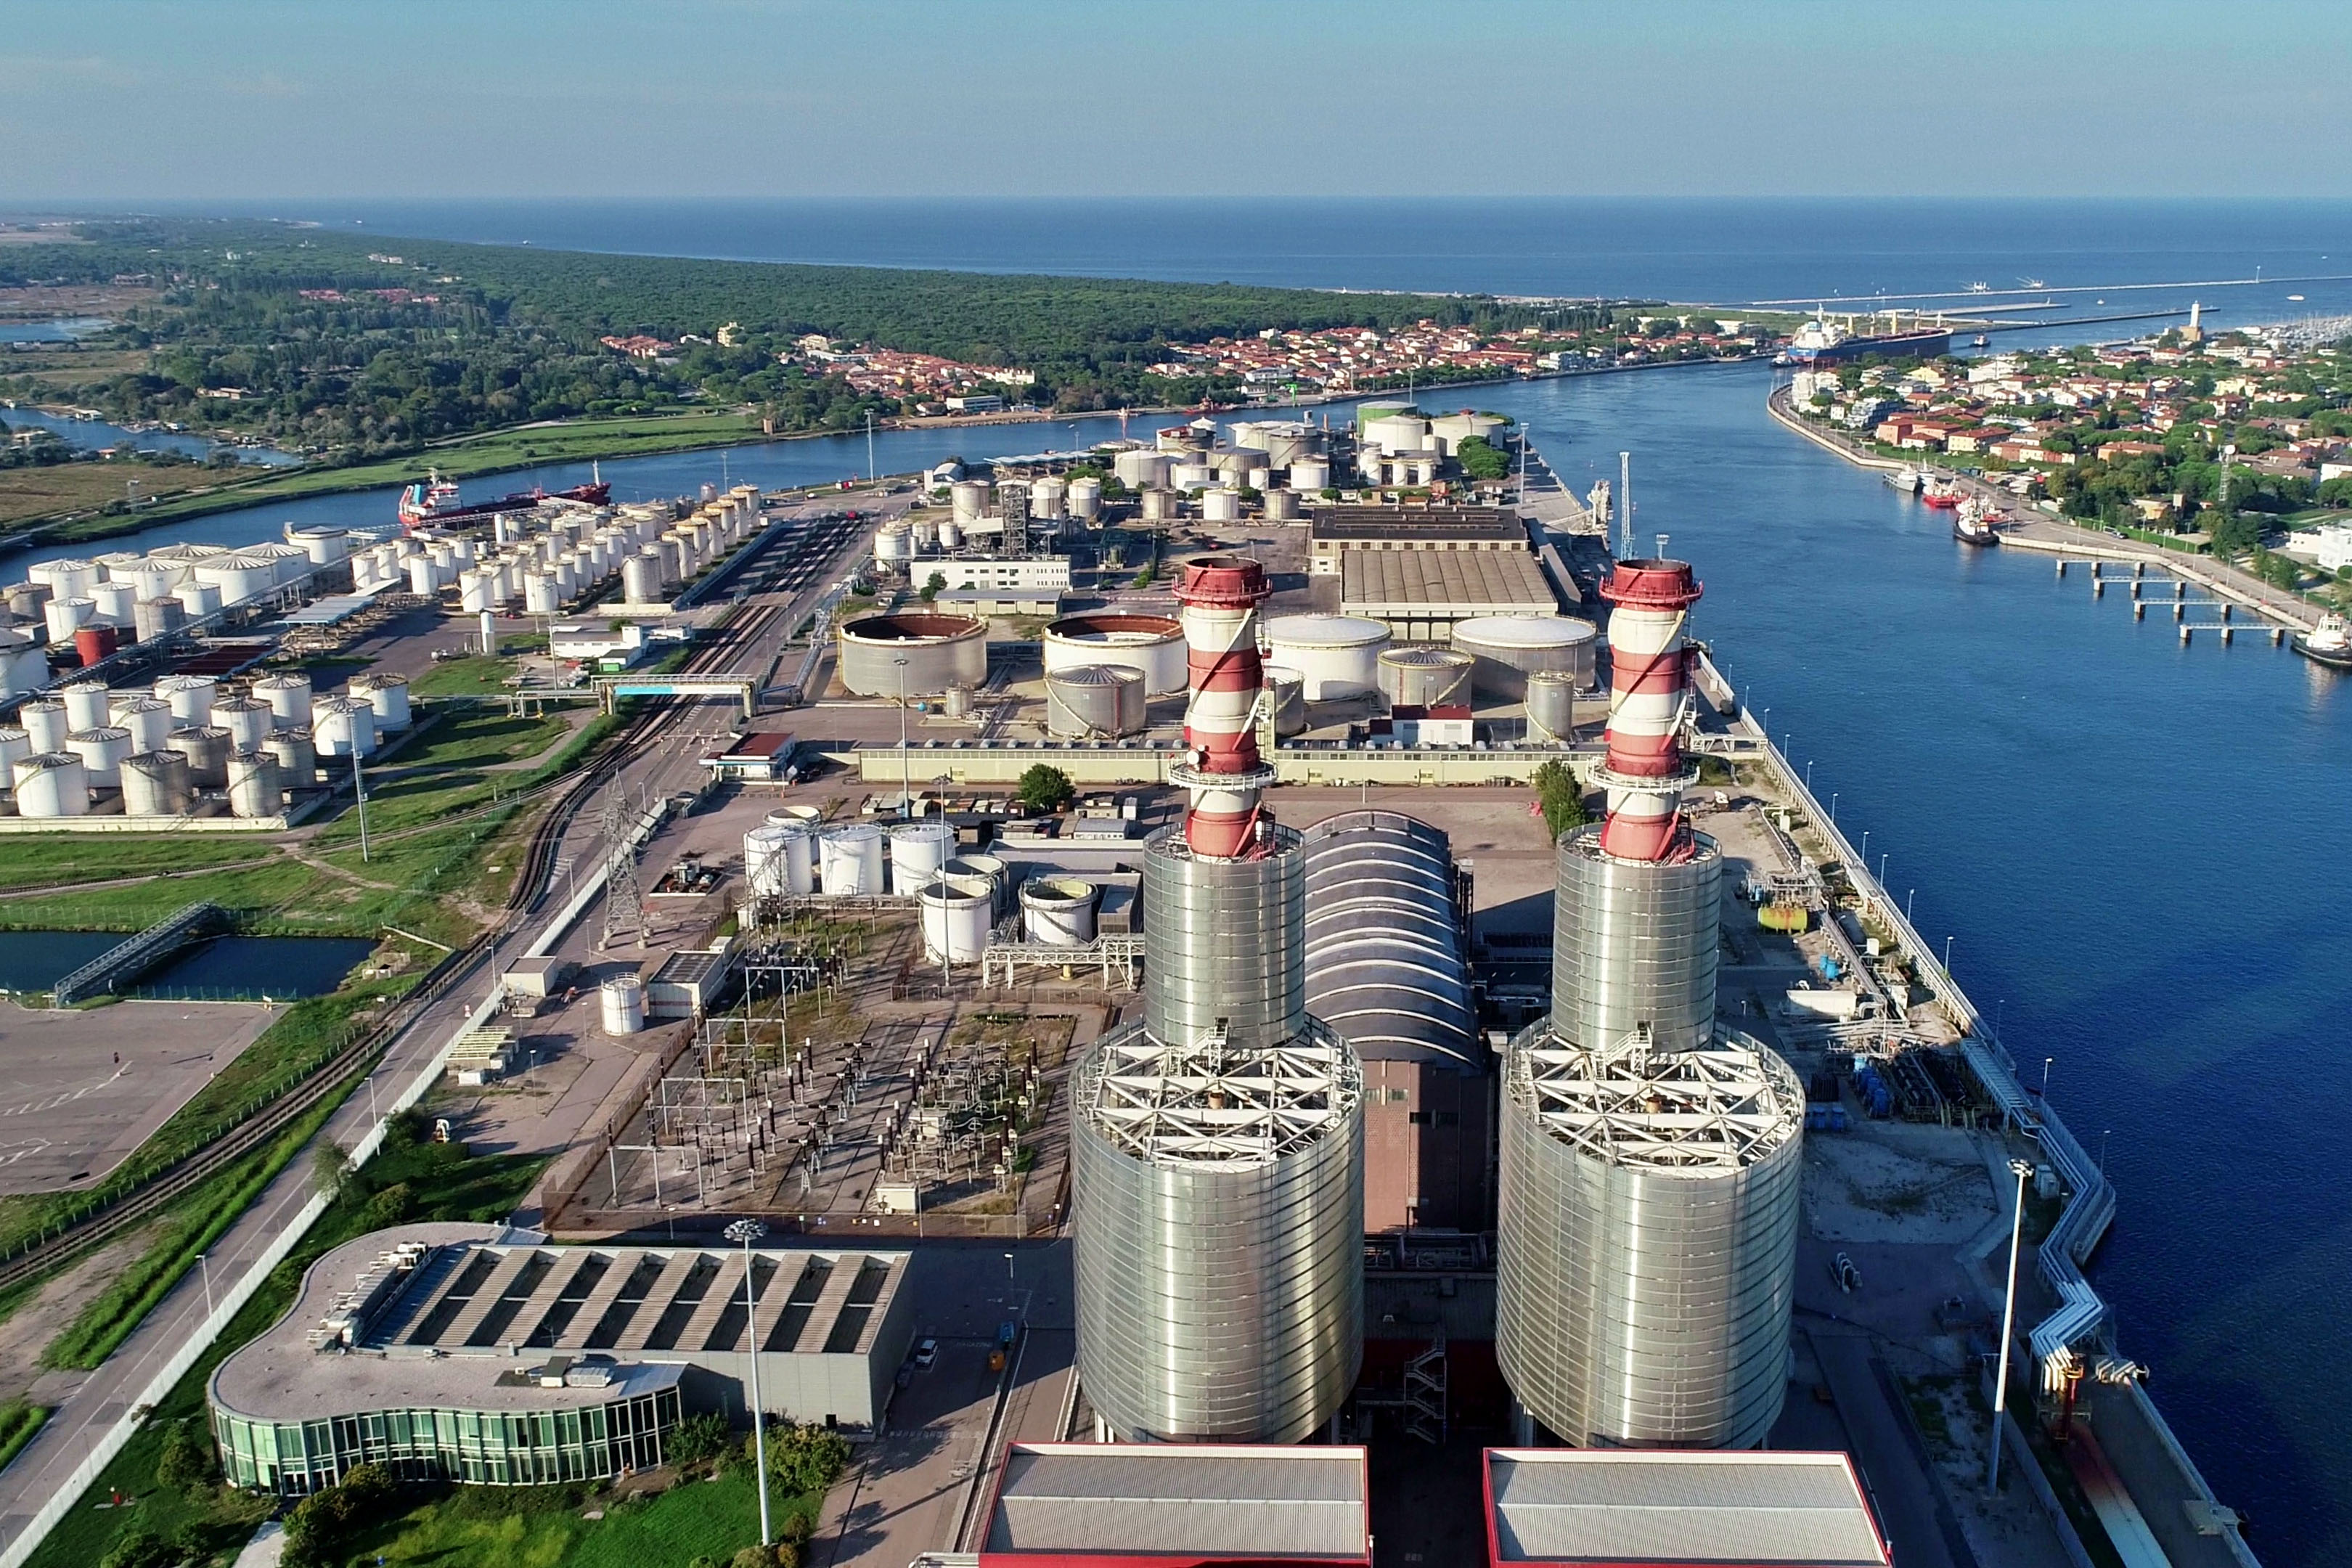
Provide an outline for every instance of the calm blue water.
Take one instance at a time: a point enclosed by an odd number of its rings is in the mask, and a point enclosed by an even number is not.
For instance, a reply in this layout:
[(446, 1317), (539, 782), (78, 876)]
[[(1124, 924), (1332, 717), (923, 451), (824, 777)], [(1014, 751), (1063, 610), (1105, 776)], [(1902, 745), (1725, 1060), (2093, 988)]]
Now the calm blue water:
[[(361, 938), (217, 937), (187, 950), (138, 981), (133, 990), (140, 995), (176, 997), (267, 996), (280, 1000), (329, 994), (337, 988), (343, 977), (373, 951), (373, 943)], [(39, 991), (127, 940), (122, 932), (0, 931), (0, 991)]]
[[(2267, 646), (2179, 647), (2167, 623), (2140, 623), (2035, 556), (1956, 548), (1943, 521), (1765, 419), (1766, 369), (1752, 365), (1479, 388), (1459, 399), (1519, 415), (1566, 481), (1580, 489), (1632, 448), (1642, 536), (1666, 531), (1707, 584), (1697, 625), (1857, 837), (1864, 829), (1930, 941), (1952, 935), (1954, 969), (2025, 1060), (2053, 1055), (2053, 1098), (2087, 1143), (2106, 1140), (2123, 1213), (2094, 1270), (2169, 1419), (2273, 1568), (2352, 1561), (2352, 1371), (2340, 1352), (2352, 1268), (2352, 1188), (2333, 1135), (2352, 1089), (2352, 1056), (2339, 1045), (2352, 997), (2342, 933), (2344, 868), (2352, 862), (2352, 683)], [(2352, 271), (2352, 204), (1165, 203), (1142, 204), (361, 205), (277, 216), (368, 218), (370, 229), (675, 253), (1333, 285), (1748, 300), (2045, 280), (2054, 285)], [(878, 468), (1067, 445), (1066, 426), (1028, 426), (878, 437)], [(766, 485), (826, 480), (866, 468), (862, 437), (737, 449), (728, 471)], [(283, 520), (389, 522), (390, 491), (200, 520), (169, 535), (232, 544), (276, 535)], [(2352, 310), (2352, 285), (2329, 282), (2201, 294), (2221, 321)], [(617, 494), (671, 494), (720, 476), (717, 453), (606, 464)], [(583, 465), (469, 486), (579, 483)]]
[(37, 321), (0, 322), (0, 342), (71, 342), (100, 332), (113, 324), (104, 318), (61, 318)]
[(68, 418), (26, 407), (0, 407), (0, 422), (12, 429), (42, 428), (55, 432), (66, 444), (89, 450), (124, 446), (142, 451), (173, 451), (203, 460), (223, 451), (235, 456), (239, 462), (272, 467), (294, 466), (302, 460), (299, 456), (267, 447), (250, 447), (224, 444), (204, 437), (161, 430), (132, 430), (106, 421)]

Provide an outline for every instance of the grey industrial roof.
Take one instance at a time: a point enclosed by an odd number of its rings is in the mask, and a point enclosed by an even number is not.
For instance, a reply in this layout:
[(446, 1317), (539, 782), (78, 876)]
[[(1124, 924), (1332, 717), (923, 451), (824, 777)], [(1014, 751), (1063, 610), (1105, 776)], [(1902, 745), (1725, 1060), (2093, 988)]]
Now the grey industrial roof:
[(1344, 613), (1378, 615), (1385, 605), (1419, 609), (1459, 605), (1486, 614), (1536, 606), (1549, 614), (1558, 608), (1558, 600), (1532, 552), (1514, 550), (1450, 552), (1439, 550), (1376, 551), (1349, 550), (1340, 555), (1341, 606)]
[(1365, 1450), (1356, 1447), (1284, 1447), (1244, 1446), (1014, 1444), (1009, 1448), (982, 1552), (1045, 1555), (1233, 1554), (1258, 1561), (1279, 1558), (1365, 1560), (1370, 1551)]
[[(279, 1321), (222, 1363), (212, 1380), (215, 1403), (258, 1420), (293, 1421), (403, 1406), (493, 1410), (563, 1408), (601, 1403), (671, 1381), (698, 1356), (744, 1352), (744, 1251), (726, 1242), (654, 1247), (509, 1242), (499, 1226), (430, 1222), (374, 1232), (331, 1250), (309, 1269), (297, 1300)], [(765, 1275), (758, 1289), (761, 1342), (766, 1353), (866, 1354), (905, 1275), (908, 1254), (756, 1247)], [(500, 1376), (563, 1357), (593, 1362), (616, 1378), (611, 1386), (548, 1388)], [(364, 1300), (349, 1349), (321, 1348), (322, 1323)], [(412, 1268), (393, 1268), (388, 1260), (404, 1243), (425, 1249)]]
[(1496, 508), (1403, 508), (1364, 506), (1334, 506), (1317, 509), (1310, 525), (1310, 539), (1338, 542), (1401, 540), (1501, 540), (1526, 543), (1526, 529), (1512, 511)]
[(1307, 1010), (1339, 1032), (1365, 1059), (1426, 1061), (1436, 1058), (1481, 1067), (1467, 969), (1460, 951), (1449, 840), (1443, 832), (1413, 817), (1385, 810), (1343, 812), (1306, 829), (1306, 963)]
[(1885, 1568), (1891, 1561), (1846, 1456), (1835, 1453), (1497, 1449), (1486, 1453), (1496, 1562), (1578, 1564), (1801, 1564), (1808, 1568)]

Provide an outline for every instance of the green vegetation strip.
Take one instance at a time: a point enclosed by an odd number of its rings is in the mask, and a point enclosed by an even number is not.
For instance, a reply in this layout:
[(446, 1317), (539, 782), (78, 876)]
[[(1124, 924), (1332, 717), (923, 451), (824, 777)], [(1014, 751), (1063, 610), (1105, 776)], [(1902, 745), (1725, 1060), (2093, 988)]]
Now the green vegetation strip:
[(4, 1469), (33, 1437), (46, 1422), (51, 1413), (49, 1407), (33, 1405), (20, 1399), (0, 1404), (0, 1469)]
[[(462, 1146), (424, 1141), (425, 1119), (413, 1113), (396, 1120), (383, 1153), (352, 1177), (320, 1220), (198, 1362), (156, 1407), (151, 1419), (94, 1483), (90, 1496), (102, 1500), (118, 1491), (130, 1504), (121, 1509), (79, 1507), (69, 1512), (28, 1559), (28, 1568), (86, 1568), (103, 1563), (125, 1537), (141, 1531), (172, 1545), (173, 1553), (157, 1561), (211, 1563), (230, 1559), (275, 1505), (211, 1483), (168, 1485), (158, 1474), (173, 1432), (205, 1431), (205, 1389), (213, 1371), (232, 1350), (251, 1341), (287, 1311), (309, 1267), (332, 1247), (401, 1219), (501, 1221), (522, 1201), (544, 1162), (530, 1156), (468, 1156)], [(635, 1558), (628, 1568), (667, 1568), (669, 1557), (657, 1553)], [(499, 1568), (529, 1560), (499, 1558)]]

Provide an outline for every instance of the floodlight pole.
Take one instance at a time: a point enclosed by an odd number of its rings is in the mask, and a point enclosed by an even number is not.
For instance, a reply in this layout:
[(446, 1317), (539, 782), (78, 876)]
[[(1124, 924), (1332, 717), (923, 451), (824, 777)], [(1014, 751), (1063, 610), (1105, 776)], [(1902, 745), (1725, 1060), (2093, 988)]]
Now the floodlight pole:
[(756, 1292), (751, 1245), (764, 1235), (766, 1227), (760, 1221), (746, 1218), (730, 1224), (723, 1235), (742, 1244), (746, 1264), (746, 1305), (752, 1412), (754, 1425), (755, 1465), (759, 1474), (761, 1543), (763, 1548), (772, 1544), (768, 1479), (764, 1447), (764, 1409), (761, 1393), (759, 1369), (761, 1350), (755, 1318)]
[(1990, 1429), (1987, 1492), (1997, 1493), (2009, 1364), (2013, 1327), (2018, 1261), (2021, 1238), (2022, 1203), (2026, 1179), (2032, 1173), (2032, 1163), (2022, 1159), (2011, 1159), (2011, 1167), (2017, 1179), (2004, 1310), (1992, 1419)]

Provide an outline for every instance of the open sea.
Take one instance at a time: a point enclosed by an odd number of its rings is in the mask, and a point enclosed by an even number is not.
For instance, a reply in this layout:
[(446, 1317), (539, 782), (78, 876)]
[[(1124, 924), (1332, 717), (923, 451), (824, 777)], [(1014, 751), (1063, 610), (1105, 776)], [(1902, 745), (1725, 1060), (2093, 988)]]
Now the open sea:
[[(1864, 831), (1930, 942), (1952, 936), (1954, 971), (2023, 1061), (2053, 1056), (2052, 1099), (2086, 1146), (2105, 1145), (2122, 1214), (2092, 1273), (2119, 1315), (2121, 1349), (2152, 1367), (2150, 1390), (2222, 1499), (2248, 1515), (2250, 1542), (2273, 1568), (2352, 1563), (2352, 1171), (2334, 1142), (2352, 1101), (2352, 960), (2347, 960), (2347, 874), (2352, 868), (2352, 681), (2265, 644), (2180, 647), (2168, 622), (2133, 623), (2125, 598), (2093, 602), (2079, 574), (2059, 582), (2047, 556), (1959, 549), (1938, 517), (1767, 420), (1767, 366), (1644, 372), (1426, 395), (1424, 405), (1474, 404), (1518, 416), (1566, 482), (1580, 490), (1633, 450), (1640, 534), (1667, 533), (1706, 584), (1696, 625), (1855, 838)], [(2217, 323), (2352, 311), (2352, 203), (1258, 201), (279, 205), (268, 215), (364, 226), (367, 231), (634, 252), (1367, 288), (1665, 298), (1722, 304), (2042, 283), (2147, 310), (2199, 298)], [(837, 478), (866, 468), (862, 437), (783, 443), (604, 465), (617, 493), (675, 493), (721, 474), (770, 485)], [(883, 472), (944, 457), (1033, 451), (1117, 429), (1116, 419), (879, 436)], [(229, 543), (275, 535), (285, 520), (389, 522), (389, 491), (200, 519), (165, 534)], [(480, 482), (576, 484), (583, 464)], [(2133, 322), (2059, 335), (2110, 338), (2154, 329)], [(2163, 281), (2207, 287), (2105, 294), (2111, 286)]]

